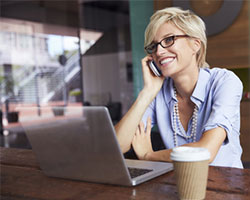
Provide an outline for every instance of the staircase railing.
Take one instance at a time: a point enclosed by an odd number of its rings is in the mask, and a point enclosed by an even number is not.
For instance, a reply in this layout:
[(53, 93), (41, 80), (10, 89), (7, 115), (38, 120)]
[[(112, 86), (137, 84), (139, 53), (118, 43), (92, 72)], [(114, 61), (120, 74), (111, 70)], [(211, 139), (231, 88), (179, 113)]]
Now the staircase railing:
[(1, 81), (0, 86), (0, 103), (4, 103), (5, 99), (15, 99), (22, 102), (36, 102), (38, 97), (41, 103), (45, 103), (51, 100), (57, 92), (63, 89), (64, 85), (68, 83), (80, 71), (79, 58), (79, 54), (76, 52), (68, 56), (68, 61), (64, 67), (60, 67), (55, 71), (52, 70), (42, 71), (38, 68), (33, 69), (28, 67), (22, 68), (18, 71), (19, 76), (14, 76), (13, 78), (17, 84), (15, 85), (14, 90), (14, 94), (11, 96), (5, 92), (7, 85), (7, 81)]
[(69, 58), (65, 66), (61, 66), (63, 67), (57, 69), (57, 71), (53, 74), (48, 82), (48, 86), (49, 90), (47, 94), (42, 100), (44, 103), (49, 101), (58, 91), (63, 89), (64, 85), (68, 83), (80, 70), (79, 59), (79, 55), (80, 54), (76, 53)]

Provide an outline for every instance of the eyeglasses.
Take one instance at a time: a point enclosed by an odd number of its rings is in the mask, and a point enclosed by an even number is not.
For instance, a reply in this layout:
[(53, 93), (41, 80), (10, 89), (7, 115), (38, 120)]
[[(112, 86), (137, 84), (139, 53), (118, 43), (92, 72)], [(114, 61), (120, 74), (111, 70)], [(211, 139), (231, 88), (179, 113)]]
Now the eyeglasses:
[(149, 54), (155, 53), (157, 50), (158, 45), (160, 44), (163, 48), (167, 48), (173, 45), (176, 39), (178, 38), (185, 37), (190, 37), (187, 35), (173, 35), (162, 39), (161, 41), (157, 43), (153, 43), (145, 47), (145, 51)]

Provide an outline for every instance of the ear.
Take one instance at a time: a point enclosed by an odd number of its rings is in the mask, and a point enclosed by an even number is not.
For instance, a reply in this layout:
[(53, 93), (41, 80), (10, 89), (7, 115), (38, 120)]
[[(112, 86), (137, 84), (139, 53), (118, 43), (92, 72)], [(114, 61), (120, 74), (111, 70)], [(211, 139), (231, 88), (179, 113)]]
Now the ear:
[(201, 41), (198, 39), (193, 39), (192, 42), (192, 48), (195, 54), (198, 53), (201, 47)]

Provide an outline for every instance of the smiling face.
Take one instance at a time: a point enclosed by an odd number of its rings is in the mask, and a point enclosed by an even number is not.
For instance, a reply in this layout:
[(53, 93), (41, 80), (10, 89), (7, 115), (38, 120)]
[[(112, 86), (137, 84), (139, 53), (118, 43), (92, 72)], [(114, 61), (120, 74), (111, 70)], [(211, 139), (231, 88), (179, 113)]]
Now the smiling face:
[[(187, 73), (187, 72), (191, 73), (192, 69), (198, 69), (196, 58), (196, 54), (200, 48), (200, 41), (194, 38), (188, 37), (176, 37), (173, 45), (167, 48), (164, 48), (160, 45), (157, 46), (157, 51), (152, 54), (153, 58), (162, 72), (163, 76), (167, 77), (168, 76), (172, 77), (178, 74), (183, 73)], [(175, 35), (184, 35), (186, 34), (171, 23), (164, 23), (158, 30), (154, 38), (154, 42), (156, 43), (167, 37)]]

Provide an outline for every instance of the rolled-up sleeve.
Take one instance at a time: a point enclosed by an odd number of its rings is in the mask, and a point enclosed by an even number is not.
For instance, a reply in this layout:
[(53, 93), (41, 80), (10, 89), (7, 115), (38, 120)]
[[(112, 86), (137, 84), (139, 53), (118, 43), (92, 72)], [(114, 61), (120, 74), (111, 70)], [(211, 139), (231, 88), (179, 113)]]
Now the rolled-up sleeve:
[(155, 111), (155, 102), (156, 100), (154, 99), (146, 110), (142, 118), (142, 120), (145, 126), (147, 124), (146, 122), (148, 117), (152, 118), (151, 119), (151, 123), (152, 127), (158, 122), (156, 122)]
[(223, 127), (227, 133), (227, 137), (223, 144), (227, 144), (232, 138), (233, 133), (239, 133), (240, 125), (240, 103), (242, 96), (242, 92), (243, 88), (242, 84), (240, 80), (233, 72), (227, 71), (222, 75), (220, 79), (217, 79), (217, 82), (213, 84), (212, 92), (213, 96), (211, 97), (213, 102), (212, 104), (211, 111), (209, 118), (207, 122), (204, 126), (203, 132), (204, 132), (217, 127)]

